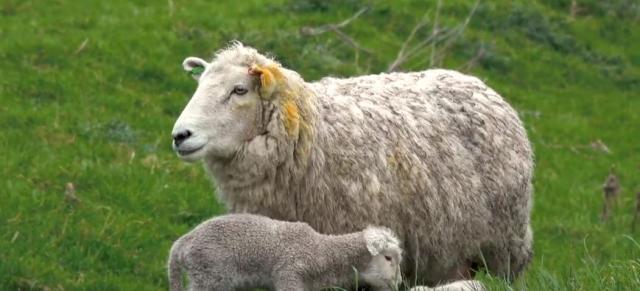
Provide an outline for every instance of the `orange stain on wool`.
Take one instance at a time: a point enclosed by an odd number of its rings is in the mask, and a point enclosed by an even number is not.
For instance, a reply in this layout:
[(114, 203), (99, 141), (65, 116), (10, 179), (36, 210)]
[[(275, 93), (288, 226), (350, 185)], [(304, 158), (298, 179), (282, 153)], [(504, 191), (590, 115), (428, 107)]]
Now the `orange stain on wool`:
[(250, 66), (249, 73), (250, 75), (259, 76), (261, 85), (261, 97), (269, 99), (277, 87), (279, 82), (283, 81), (284, 77), (277, 64), (272, 64), (261, 66), (255, 65)]
[(293, 100), (288, 100), (284, 103), (283, 108), (284, 124), (288, 134), (290, 135), (294, 134), (298, 127), (300, 119), (299, 111), (298, 107)]
[(286, 130), (289, 135), (294, 135), (299, 128), (301, 120), (299, 108), (295, 101), (295, 95), (287, 85), (284, 75), (277, 64), (271, 64), (260, 66), (253, 64), (249, 70), (249, 74), (255, 76), (260, 76), (260, 96), (265, 99), (271, 99), (276, 90), (281, 94), (280, 98), (281, 110), (283, 117), (283, 122)]

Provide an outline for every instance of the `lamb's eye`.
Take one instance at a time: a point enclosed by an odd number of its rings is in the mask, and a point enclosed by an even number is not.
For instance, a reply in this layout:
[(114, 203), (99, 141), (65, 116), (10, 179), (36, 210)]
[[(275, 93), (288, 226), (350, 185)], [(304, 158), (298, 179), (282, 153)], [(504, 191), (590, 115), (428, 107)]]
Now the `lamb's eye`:
[(249, 90), (245, 87), (241, 85), (237, 85), (235, 86), (234, 87), (232, 93), (235, 94), (239, 95), (243, 95), (247, 93), (248, 91)]
[(392, 261), (392, 257), (390, 256), (384, 256), (387, 261)]

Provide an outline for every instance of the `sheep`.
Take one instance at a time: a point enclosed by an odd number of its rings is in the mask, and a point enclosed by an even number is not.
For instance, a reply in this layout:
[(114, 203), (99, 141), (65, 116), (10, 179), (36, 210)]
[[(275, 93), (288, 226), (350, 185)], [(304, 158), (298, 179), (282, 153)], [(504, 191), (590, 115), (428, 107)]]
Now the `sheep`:
[(305, 82), (300, 75), (254, 49), (236, 42), (217, 53), (211, 62), (194, 57), (187, 57), (182, 65), (198, 82), (197, 89), (175, 123), (172, 134), (174, 151), (185, 161), (203, 161), (215, 184), (217, 195), (231, 213), (254, 213), (281, 220), (305, 222), (323, 234), (339, 234), (357, 231), (371, 224), (388, 227), (399, 235), (406, 253), (402, 271), (410, 280), (429, 285), (469, 278), (471, 266), (486, 266), (491, 274), (512, 279), (521, 273), (531, 260), (533, 234), (530, 227), (530, 212), (532, 200), (533, 153), (525, 130), (516, 112), (500, 95), (476, 78), (453, 71), (437, 69), (408, 73), (394, 73), (344, 78), (327, 77), (315, 82)]
[[(360, 280), (373, 290), (396, 290), (398, 284), (401, 280), (400, 267), (402, 252), (398, 238), (389, 229), (371, 226), (362, 231), (343, 235), (323, 235), (318, 233), (305, 223), (280, 221), (261, 216), (246, 214), (231, 214), (207, 220), (177, 240), (171, 248), (168, 266), (170, 287), (172, 291), (182, 290), (182, 270), (186, 270), (191, 286), (191, 290), (234, 290), (238, 288), (248, 288), (263, 287), (279, 291), (316, 290), (326, 287), (354, 287)], [(354, 277), (354, 267), (358, 275)]]

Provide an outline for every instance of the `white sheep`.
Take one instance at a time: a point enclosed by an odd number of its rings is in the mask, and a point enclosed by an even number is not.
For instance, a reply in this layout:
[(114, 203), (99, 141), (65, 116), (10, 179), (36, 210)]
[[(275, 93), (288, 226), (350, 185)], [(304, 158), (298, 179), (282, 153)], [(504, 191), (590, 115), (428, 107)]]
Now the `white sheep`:
[(411, 291), (484, 291), (486, 290), (484, 286), (480, 281), (474, 280), (462, 280), (451, 283), (434, 287), (421, 286), (417, 286), (409, 290)]
[(322, 288), (333, 287), (351, 288), (358, 283), (369, 286), (373, 290), (396, 290), (397, 284), (401, 281), (400, 268), (402, 252), (398, 238), (389, 229), (377, 227), (369, 227), (362, 231), (343, 235), (323, 235), (316, 232), (307, 223), (278, 221), (261, 216), (246, 214), (230, 214), (205, 221), (187, 234), (178, 239), (172, 246), (169, 258), (168, 269), (170, 286), (172, 291), (182, 290), (182, 271), (186, 272), (190, 282), (191, 290), (210, 290), (223, 291), (247, 288), (263, 287), (283, 291), (318, 290)]
[(406, 254), (402, 272), (410, 279), (430, 285), (464, 279), (472, 265), (486, 266), (492, 274), (512, 278), (520, 274), (530, 261), (532, 253), (532, 234), (530, 226), (533, 156), (526, 132), (516, 112), (498, 94), (476, 78), (452, 71), (439, 69), (413, 73), (392, 73), (341, 79), (325, 78), (317, 82), (306, 83), (297, 73), (262, 55), (252, 48), (236, 43), (216, 54), (211, 63), (191, 56), (182, 64), (199, 82), (198, 88), (176, 122), (173, 131), (174, 149), (181, 158), (188, 161), (202, 160), (214, 179), (218, 195), (232, 213), (248, 212), (288, 221), (304, 221), (321, 233), (341, 234), (360, 230), (369, 225), (383, 225), (395, 231), (403, 241)]

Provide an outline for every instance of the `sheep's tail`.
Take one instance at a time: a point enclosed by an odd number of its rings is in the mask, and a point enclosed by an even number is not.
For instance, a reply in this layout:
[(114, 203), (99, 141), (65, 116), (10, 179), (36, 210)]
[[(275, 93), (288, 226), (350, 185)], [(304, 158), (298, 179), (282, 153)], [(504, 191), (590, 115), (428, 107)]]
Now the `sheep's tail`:
[(183, 290), (182, 277), (182, 266), (180, 246), (181, 241), (180, 239), (175, 242), (171, 248), (168, 263), (168, 277), (170, 289), (172, 291), (179, 291)]

